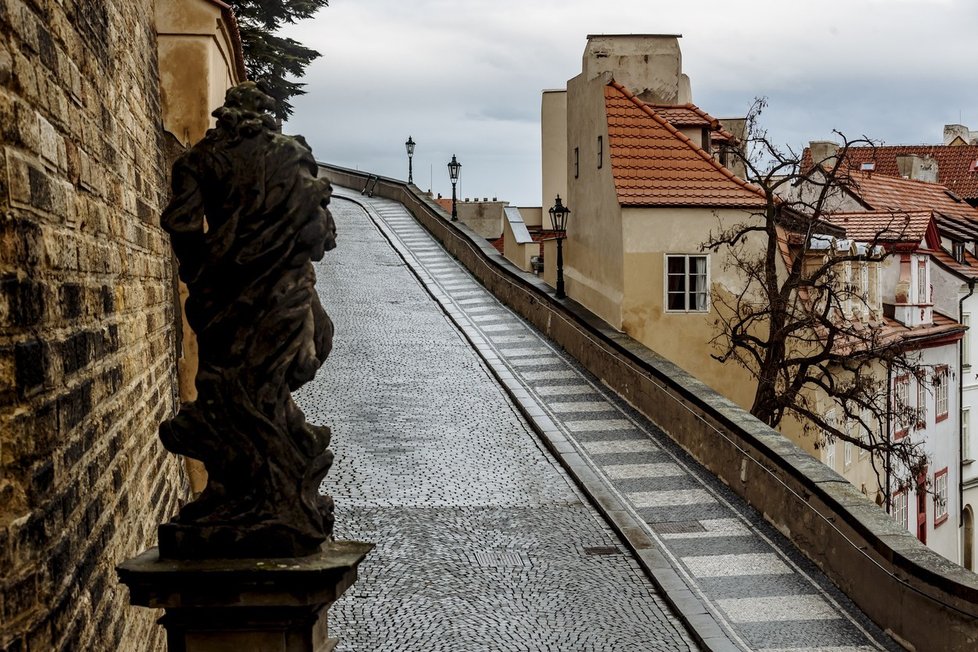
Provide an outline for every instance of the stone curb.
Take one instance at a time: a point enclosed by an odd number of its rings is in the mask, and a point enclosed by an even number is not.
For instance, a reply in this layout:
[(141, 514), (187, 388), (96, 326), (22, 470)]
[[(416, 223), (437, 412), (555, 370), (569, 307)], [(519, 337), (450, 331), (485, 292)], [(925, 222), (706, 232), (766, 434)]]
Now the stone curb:
[(462, 319), (462, 313), (453, 305), (446, 305), (444, 293), (408, 250), (403, 247), (375, 209), (357, 195), (334, 186), (334, 196), (350, 201), (360, 206), (428, 293), (475, 350), (514, 404), (550, 452), (558, 461), (588, 499), (628, 547), (636, 560), (698, 644), (707, 652), (736, 652), (744, 649), (731, 640), (706, 606), (687, 585), (658, 545), (646, 534), (644, 525), (635, 519), (627, 507), (559, 429), (496, 355), (489, 350), (481, 335)]

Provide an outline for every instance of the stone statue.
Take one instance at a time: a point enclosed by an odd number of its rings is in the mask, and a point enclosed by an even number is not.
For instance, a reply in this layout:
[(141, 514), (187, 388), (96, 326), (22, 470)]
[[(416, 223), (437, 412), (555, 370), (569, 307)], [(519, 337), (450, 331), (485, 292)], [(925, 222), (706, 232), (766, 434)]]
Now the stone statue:
[(197, 335), (199, 350), (198, 397), (160, 426), (161, 441), (169, 451), (203, 461), (209, 481), (202, 494), (159, 530), (160, 557), (179, 559), (272, 557), (296, 557), (315, 553), (333, 532), (332, 499), (319, 493), (320, 483), (332, 463), (329, 428), (308, 423), (290, 393), (313, 378), (331, 349), (333, 327), (316, 294), (313, 263), (335, 246), (335, 227), (327, 207), (331, 193), (329, 181), (319, 178), (311, 150), (302, 138), (285, 136), (270, 113), (275, 102), (249, 81), (228, 90), (224, 106), (213, 112), (218, 125), (176, 161), (173, 170), (173, 196), (161, 219), (179, 262), (179, 275), (190, 291), (185, 306), (187, 321)]

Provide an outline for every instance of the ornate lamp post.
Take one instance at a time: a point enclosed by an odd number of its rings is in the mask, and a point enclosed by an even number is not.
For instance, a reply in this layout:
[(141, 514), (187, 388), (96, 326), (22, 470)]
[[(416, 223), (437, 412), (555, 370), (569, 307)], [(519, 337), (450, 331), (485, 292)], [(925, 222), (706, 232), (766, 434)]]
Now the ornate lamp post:
[(566, 225), (570, 210), (562, 204), (561, 199), (558, 194), (555, 201), (555, 205), (548, 210), (554, 229), (557, 233), (556, 290), (556, 298), (561, 299), (565, 298), (563, 272), (562, 240), (566, 237)]
[(452, 214), (451, 221), (458, 221), (456, 203), (456, 184), (458, 180), (461, 165), (457, 160), (455, 155), (453, 154), (452, 158), (448, 165), (449, 174), (452, 185)]
[(409, 171), (408, 184), (413, 183), (413, 174), (412, 159), (416, 143), (415, 143), (410, 135), (405, 144), (406, 149), (409, 161)]

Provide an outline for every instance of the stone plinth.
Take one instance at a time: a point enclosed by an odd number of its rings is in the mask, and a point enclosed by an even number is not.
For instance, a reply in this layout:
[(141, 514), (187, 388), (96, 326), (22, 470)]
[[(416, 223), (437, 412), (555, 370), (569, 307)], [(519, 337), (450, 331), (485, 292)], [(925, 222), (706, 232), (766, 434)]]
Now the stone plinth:
[(333, 649), (337, 640), (328, 638), (327, 610), (356, 580), (358, 566), (374, 544), (341, 541), (326, 544), (320, 553), (304, 557), (277, 559), (182, 560), (160, 559), (158, 548), (153, 548), (121, 564), (117, 569), (120, 579), (129, 588), (132, 605), (166, 609), (160, 623), (167, 629), (168, 652), (242, 652), (249, 649), (267, 652), (326, 652)]

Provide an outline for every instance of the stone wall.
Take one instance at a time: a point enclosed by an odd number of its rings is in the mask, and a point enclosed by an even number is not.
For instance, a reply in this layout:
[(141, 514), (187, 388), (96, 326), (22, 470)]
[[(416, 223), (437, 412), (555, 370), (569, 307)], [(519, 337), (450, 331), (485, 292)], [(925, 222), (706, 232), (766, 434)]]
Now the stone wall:
[(162, 629), (155, 625), (156, 612), (128, 607), (126, 592), (116, 581), (114, 565), (154, 543), (157, 523), (167, 519), (188, 491), (178, 460), (164, 452), (155, 433), (159, 421), (172, 413), (176, 403), (174, 288), (168, 242), (157, 223), (166, 194), (153, 0), (0, 0), (0, 347), (0, 650), (115, 650), (162, 649)]

